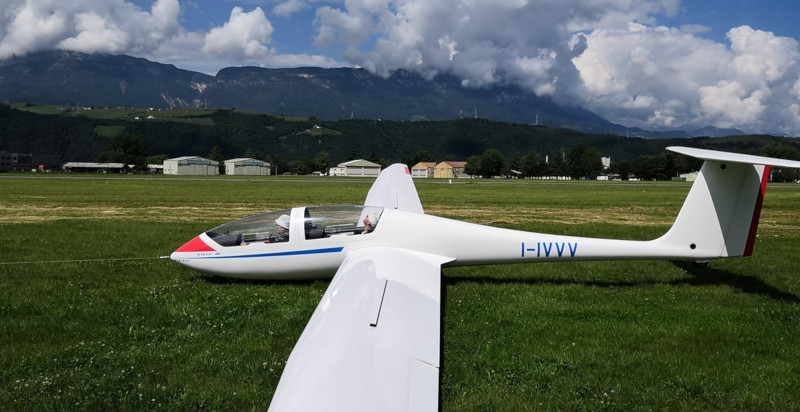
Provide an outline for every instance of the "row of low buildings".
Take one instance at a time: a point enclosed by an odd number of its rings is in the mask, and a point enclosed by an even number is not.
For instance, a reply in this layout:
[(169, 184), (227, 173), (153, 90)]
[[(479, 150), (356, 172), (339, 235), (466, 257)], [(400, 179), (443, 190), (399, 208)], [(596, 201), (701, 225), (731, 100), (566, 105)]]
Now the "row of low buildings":
[[(181, 175), (220, 175), (220, 162), (197, 156), (184, 156), (165, 160), (162, 164), (147, 164), (147, 171), (154, 174)], [(467, 162), (449, 161), (442, 162), (421, 162), (411, 167), (412, 178), (453, 178), (466, 177), (464, 170)], [(224, 161), (224, 174), (229, 175), (267, 176), (272, 174), (271, 163), (251, 158), (237, 158)], [(381, 172), (381, 165), (363, 159), (359, 159), (338, 164), (327, 171), (330, 176), (367, 177), (375, 177)], [(61, 169), (66, 172), (87, 173), (124, 173), (133, 169), (134, 165), (127, 165), (123, 163), (101, 162), (68, 162), (61, 165)], [(23, 155), (14, 153), (0, 152), (0, 171), (28, 171), (33, 170), (34, 166), (30, 155)]]
[[(460, 161), (444, 161), (439, 163), (433, 162), (420, 162), (411, 167), (411, 174), (413, 178), (453, 178), (468, 177), (465, 173), (466, 162)], [(380, 173), (381, 167), (379, 164), (360, 159), (346, 162), (340, 164), (335, 167), (330, 168), (329, 175), (334, 176), (376, 176)]]
[[(195, 156), (185, 156), (171, 159), (168, 159), (163, 162), (164, 174), (179, 175), (218, 175), (220, 170), (218, 161)], [(271, 164), (267, 162), (250, 158), (237, 158), (224, 161), (225, 175), (267, 176), (271, 174)]]
[[(172, 175), (218, 175), (220, 171), (220, 162), (196, 156), (185, 156), (166, 160), (161, 164), (147, 164), (147, 172), (152, 173), (160, 173)], [(265, 176), (271, 174), (271, 163), (249, 158), (238, 158), (224, 161), (225, 174), (232, 175)], [(122, 173), (133, 168), (133, 165), (126, 165), (122, 163), (82, 162), (68, 162), (62, 165), (62, 169), (67, 172), (102, 173)]]

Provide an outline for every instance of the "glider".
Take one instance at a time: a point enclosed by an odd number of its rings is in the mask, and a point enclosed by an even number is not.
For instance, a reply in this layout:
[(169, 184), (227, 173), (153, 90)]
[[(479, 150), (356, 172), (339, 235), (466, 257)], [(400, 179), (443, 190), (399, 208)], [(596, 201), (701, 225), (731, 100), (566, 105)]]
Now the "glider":
[(269, 409), (273, 411), (335, 410), (340, 411), (436, 411), (439, 405), (441, 267), (550, 261), (632, 259), (662, 259), (704, 262), (712, 259), (751, 255), (771, 166), (800, 168), (800, 162), (795, 161), (683, 147), (671, 147), (667, 150), (705, 160), (670, 231), (653, 241), (637, 241), (575, 237), (527, 232), (456, 221), (425, 214), (406, 165), (396, 164), (385, 169), (373, 183), (363, 206), (334, 206), (300, 207), (259, 214), (230, 222), (200, 234), (173, 252), (170, 259), (193, 269), (225, 277), (287, 280), (332, 277), (331, 282), (288, 359)]

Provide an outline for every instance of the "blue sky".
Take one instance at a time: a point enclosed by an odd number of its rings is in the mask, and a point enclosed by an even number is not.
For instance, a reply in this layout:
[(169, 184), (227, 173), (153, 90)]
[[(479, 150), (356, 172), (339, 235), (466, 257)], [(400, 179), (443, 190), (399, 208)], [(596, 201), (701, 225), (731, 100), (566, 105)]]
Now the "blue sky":
[(762, 30), (770, 31), (779, 36), (791, 37), (800, 40), (800, 27), (797, 23), (797, 19), (800, 14), (800, 2), (788, 0), (706, 0), (682, 1), (680, 14), (672, 18), (663, 17), (659, 19), (659, 23), (678, 27), (685, 24), (700, 24), (708, 27), (712, 30), (703, 36), (722, 42), (726, 41), (726, 33), (731, 28), (744, 25), (749, 25), (754, 28)]
[(402, 68), (429, 77), (445, 72), (461, 78), (463, 87), (487, 87), (512, 84), (562, 103), (581, 105), (617, 123), (655, 130), (709, 126), (740, 129), (748, 132), (800, 136), (800, 24), (800, 3), (796, 0), (271, 0), (36, 0), (0, 0), (0, 59), (40, 50), (56, 49), (132, 55), (211, 74), (224, 67), (246, 65), (269, 67), (360, 67), (382, 76)]

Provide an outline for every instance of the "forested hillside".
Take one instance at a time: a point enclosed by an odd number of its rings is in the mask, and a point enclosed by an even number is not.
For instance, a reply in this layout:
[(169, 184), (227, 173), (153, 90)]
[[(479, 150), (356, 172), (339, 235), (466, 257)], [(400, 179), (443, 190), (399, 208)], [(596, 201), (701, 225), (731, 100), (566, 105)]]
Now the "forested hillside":
[(146, 154), (173, 157), (185, 155), (207, 156), (216, 145), (223, 158), (250, 156), (288, 161), (314, 157), (321, 151), (329, 153), (331, 162), (336, 163), (357, 157), (398, 161), (413, 159), (418, 152), (425, 151), (438, 160), (464, 160), (471, 156), (483, 154), (487, 149), (496, 149), (508, 158), (533, 152), (541, 156), (552, 156), (580, 144), (597, 149), (601, 155), (611, 157), (613, 161), (632, 160), (641, 155), (658, 155), (668, 145), (684, 145), (756, 154), (760, 154), (766, 146), (783, 145), (800, 148), (800, 143), (796, 139), (767, 136), (739, 136), (726, 138), (662, 139), (657, 140), (582, 133), (571, 130), (479, 119), (464, 119), (445, 121), (411, 121), (351, 120), (327, 121), (319, 119), (292, 118), (234, 110), (192, 109), (158, 111), (97, 109), (78, 111), (68, 108), (25, 106), (13, 108), (8, 104), (0, 104), (0, 150), (25, 153), (57, 155), (64, 161), (92, 161), (109, 147), (110, 139), (124, 133), (144, 138)]

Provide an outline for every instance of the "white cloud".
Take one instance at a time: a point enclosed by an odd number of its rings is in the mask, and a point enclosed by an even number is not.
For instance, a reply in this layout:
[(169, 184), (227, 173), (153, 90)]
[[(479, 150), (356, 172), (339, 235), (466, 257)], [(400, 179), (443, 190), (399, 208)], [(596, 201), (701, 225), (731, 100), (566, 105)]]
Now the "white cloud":
[(53, 49), (73, 50), (90, 53), (124, 53), (212, 73), (223, 67), (237, 64), (270, 65), (275, 64), (318, 65), (327, 67), (341, 65), (328, 57), (305, 54), (280, 54), (270, 47), (274, 28), (260, 7), (249, 11), (236, 7), (232, 9), (228, 21), (207, 31), (189, 31), (180, 24), (181, 6), (178, 0), (153, 0), (150, 10), (144, 10), (127, 0), (0, 0), (0, 59), (35, 51)]
[[(447, 72), (463, 77), (464, 83), (476, 87), (505, 83), (519, 84), (541, 94), (569, 91), (565, 85), (578, 77), (570, 60), (583, 49), (571, 43), (571, 31), (615, 25), (633, 20), (647, 20), (650, 13), (673, 10), (680, 1), (674, 0), (655, 1), (643, 0), (608, 0), (589, 2), (578, 0), (544, 1), (512, 0), (441, 0), (437, 1), (417, 0), (382, 1), (378, 0), (347, 0), (341, 8), (325, 7), (318, 9), (316, 22), (318, 29), (316, 44), (321, 47), (339, 42), (346, 47), (345, 57), (352, 63), (385, 75), (399, 68), (414, 70), (429, 76), (442, 72)], [(365, 51), (362, 46), (376, 38), (373, 48)]]
[(308, 3), (301, 0), (290, 0), (280, 3), (274, 7), (272, 11), (276, 15), (284, 17), (288, 17), (295, 13), (306, 9), (309, 7)]
[(100, 16), (94, 13), (80, 13), (75, 16), (75, 27), (79, 34), (59, 42), (57, 46), (62, 49), (92, 53), (96, 52), (107, 53), (116, 53), (125, 49), (129, 41), (127, 35), (128, 34), (112, 23), (106, 24), (106, 21)]
[[(730, 47), (694, 36), (677, 29), (632, 25), (624, 30), (599, 30), (587, 35), (588, 49), (573, 61), (580, 72), (583, 85), (581, 97), (587, 107), (613, 120), (640, 127), (677, 127), (685, 125), (702, 126), (734, 127), (742, 130), (799, 134), (800, 121), (790, 107), (800, 103), (792, 88), (800, 78), (800, 50), (796, 41), (745, 26), (731, 29), (728, 35)], [(641, 105), (631, 100), (631, 96), (650, 96)]]
[(676, 28), (657, 26), (655, 16), (673, 16), (681, 13), (681, 0), (563, 0), (559, 1), (493, 0), (347, 0), (339, 7), (328, 6), (317, 9), (317, 45), (321, 47), (337, 44), (343, 45), (349, 62), (385, 76), (399, 68), (413, 70), (429, 78), (441, 72), (460, 76), (465, 87), (483, 87), (501, 84), (515, 84), (541, 95), (549, 95), (560, 101), (580, 104), (616, 122), (649, 128), (716, 125), (723, 127), (736, 127), (749, 131), (770, 131), (800, 134), (800, 123), (791, 108), (800, 106), (797, 90), (799, 56), (797, 41), (745, 26), (732, 29), (728, 35), (730, 46), (698, 37), (710, 28), (692, 24)]
[(249, 13), (245, 12), (239, 7), (235, 7), (231, 12), (229, 20), (223, 26), (212, 29), (206, 36), (202, 52), (218, 56), (252, 58), (258, 58), (266, 56), (269, 50), (266, 45), (270, 40), (273, 28), (260, 7)]
[(56, 9), (49, 11), (46, 4), (33, 5), (22, 2), (6, 2), (4, 6), (3, 21), (0, 27), (5, 29), (0, 33), (0, 59), (16, 54), (23, 54), (31, 50), (52, 46), (67, 29), (68, 25), (68, 14)]

